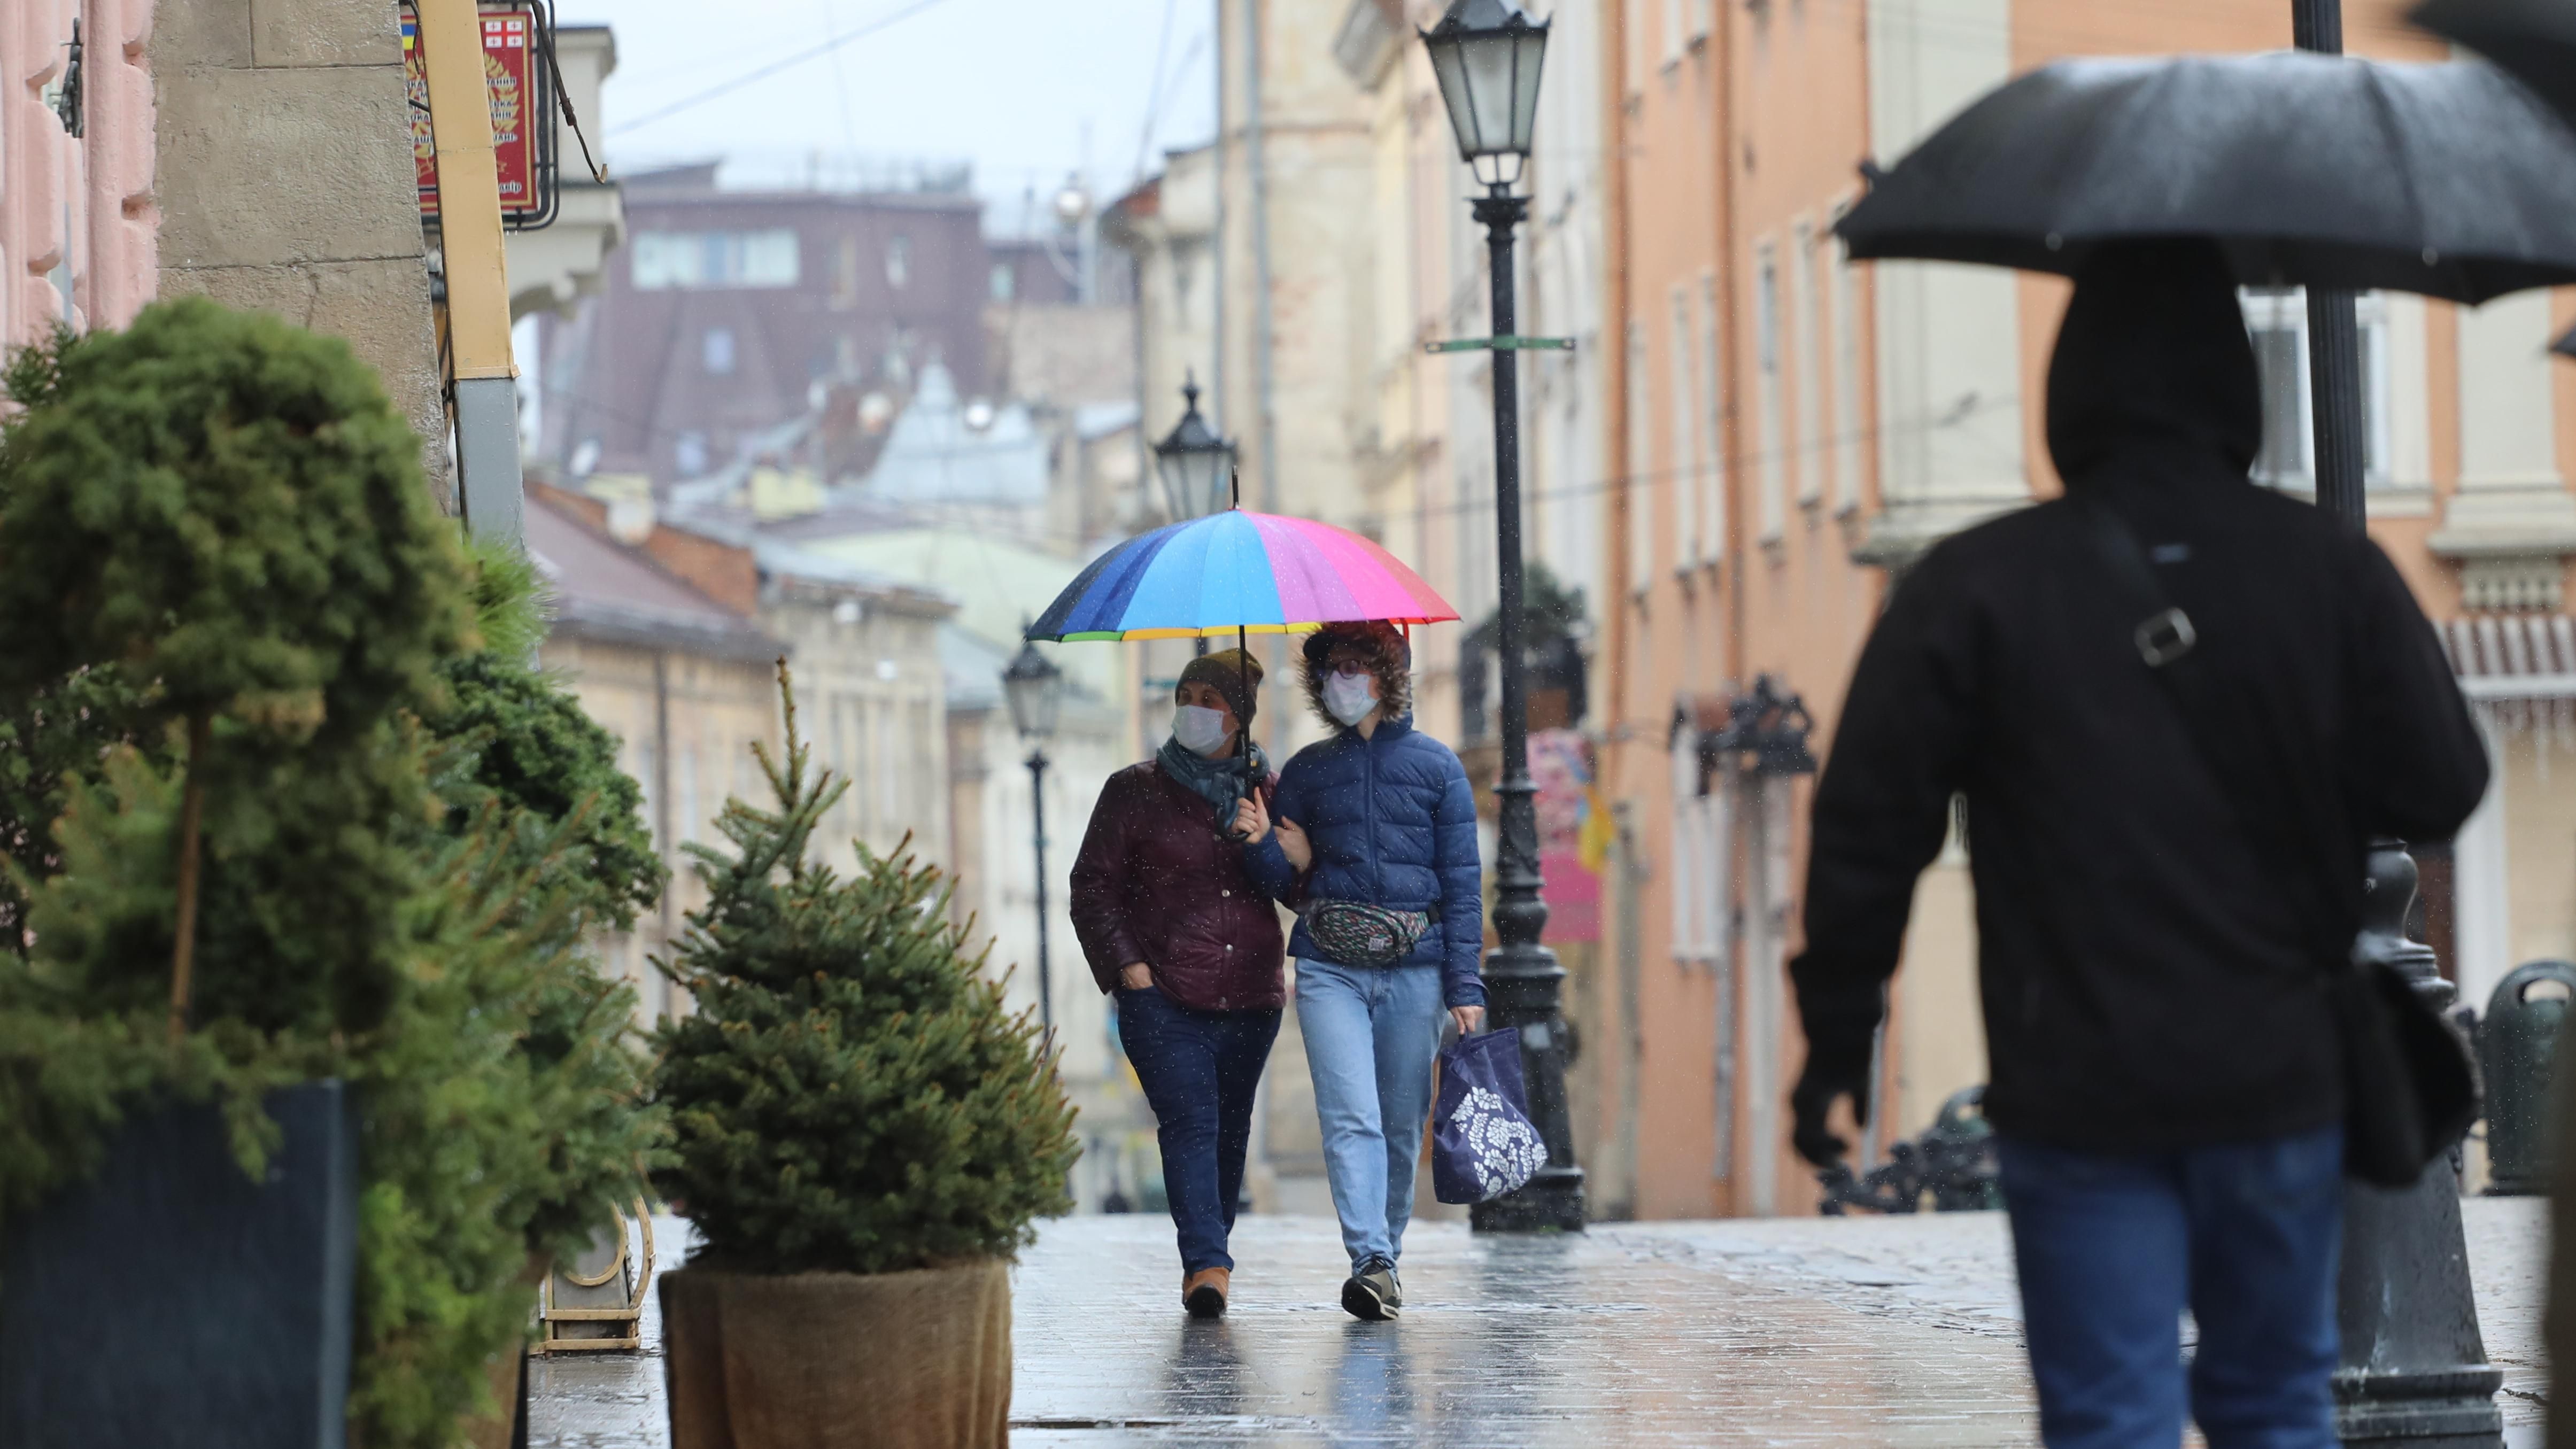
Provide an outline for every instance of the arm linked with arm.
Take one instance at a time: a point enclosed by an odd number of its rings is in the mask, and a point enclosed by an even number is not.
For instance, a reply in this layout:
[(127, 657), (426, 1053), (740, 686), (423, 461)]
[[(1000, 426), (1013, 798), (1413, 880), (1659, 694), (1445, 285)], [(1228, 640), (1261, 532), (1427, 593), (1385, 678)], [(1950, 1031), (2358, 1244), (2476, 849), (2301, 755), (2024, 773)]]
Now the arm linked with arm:
[(1288, 770), (1282, 773), (1270, 796), (1269, 809), (1274, 828), (1261, 841), (1243, 847), (1243, 863), (1254, 884), (1273, 901), (1294, 907), (1302, 897), (1302, 878), (1283, 852), (1276, 823), (1283, 818), (1293, 818), (1292, 812), (1302, 805), (1302, 793), (1294, 789), (1296, 762), (1292, 760)]

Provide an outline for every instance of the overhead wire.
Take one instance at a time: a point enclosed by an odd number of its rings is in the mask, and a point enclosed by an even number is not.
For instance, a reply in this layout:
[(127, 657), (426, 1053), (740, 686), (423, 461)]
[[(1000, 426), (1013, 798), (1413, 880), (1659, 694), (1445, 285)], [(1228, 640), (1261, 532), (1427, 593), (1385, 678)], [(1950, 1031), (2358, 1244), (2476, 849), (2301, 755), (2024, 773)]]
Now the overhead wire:
[(755, 82), (833, 52), (854, 41), (879, 32), (938, 5), (943, 0), (916, 0), (910, 4), (820, 43), (744, 73), (610, 129), (609, 136), (624, 134), (729, 94)]

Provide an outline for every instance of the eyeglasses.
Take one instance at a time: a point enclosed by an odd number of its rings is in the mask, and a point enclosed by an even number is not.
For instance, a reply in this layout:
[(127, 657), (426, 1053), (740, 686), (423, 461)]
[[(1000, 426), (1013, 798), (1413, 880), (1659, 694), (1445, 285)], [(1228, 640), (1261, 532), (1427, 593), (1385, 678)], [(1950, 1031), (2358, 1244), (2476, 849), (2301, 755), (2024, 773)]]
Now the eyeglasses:
[(1327, 666), (1331, 672), (1344, 677), (1360, 677), (1372, 673), (1369, 663), (1365, 660), (1357, 658), (1346, 658), (1329, 661)]

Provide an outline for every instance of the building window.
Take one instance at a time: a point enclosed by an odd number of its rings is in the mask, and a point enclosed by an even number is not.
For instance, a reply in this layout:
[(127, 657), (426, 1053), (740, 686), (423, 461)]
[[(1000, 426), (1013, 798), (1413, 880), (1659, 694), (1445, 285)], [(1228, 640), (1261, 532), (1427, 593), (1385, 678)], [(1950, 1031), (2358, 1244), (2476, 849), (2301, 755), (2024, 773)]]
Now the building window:
[(702, 362), (704, 370), (708, 375), (725, 376), (734, 373), (736, 363), (734, 334), (729, 328), (709, 328), (702, 337)]
[(1706, 963), (1718, 958), (1725, 912), (1723, 888), (1726, 877), (1722, 855), (1722, 796), (1710, 789), (1703, 773), (1696, 730), (1683, 718), (1677, 719), (1670, 747), (1672, 779), (1672, 815), (1670, 888), (1672, 911), (1672, 954), (1677, 961)]
[[(2252, 472), (2256, 481), (2278, 488), (2313, 491), (2313, 405), (2307, 343), (2307, 309), (2303, 288), (2247, 288), (2240, 297), (2262, 384), (2264, 425), (2261, 449)], [(2384, 295), (2364, 292), (2357, 299), (2361, 352), (2365, 483), (2380, 486), (2390, 476), (2388, 312)]]
[(678, 434), (674, 442), (674, 466), (681, 477), (695, 477), (705, 473), (709, 460), (708, 436), (702, 431), (689, 430)]
[(1725, 425), (1720, 367), (1720, 330), (1722, 323), (1715, 273), (1703, 272), (1699, 287), (1699, 412), (1704, 424), (1706, 460), (1698, 478), (1700, 523), (1699, 534), (1700, 558), (1711, 563), (1722, 559), (1727, 546), (1728, 523), (1724, 496), (1730, 461), (1727, 450), (1730, 432)]
[[(1833, 348), (1834, 436), (1835, 510), (1839, 515), (1858, 505), (1862, 426), (1859, 400), (1860, 334), (1855, 273), (1847, 246), (1837, 236), (1828, 241), (1833, 251), (1831, 265)], [(1835, 223), (1848, 208), (1848, 204), (1836, 208)]]
[(1678, 63), (1682, 50), (1684, 31), (1684, 7), (1687, 0), (1664, 0), (1662, 20), (1663, 38), (1663, 64), (1668, 67)]
[(1643, 324), (1631, 321), (1627, 329), (1628, 362), (1626, 396), (1628, 447), (1626, 490), (1629, 512), (1630, 588), (1641, 595), (1652, 583), (1655, 529), (1652, 481), (1655, 473), (1651, 456), (1651, 412), (1646, 334)]
[(1695, 516), (1701, 463), (1695, 418), (1698, 403), (1692, 388), (1692, 339), (1686, 294), (1677, 286), (1671, 293), (1671, 345), (1669, 354), (1672, 443), (1669, 466), (1677, 512), (1674, 563), (1676, 571), (1690, 567), (1701, 555), (1700, 520)]
[[(989, 296), (992, 301), (1006, 303), (1014, 300), (1016, 292), (1016, 269), (1010, 261), (998, 261), (992, 264), (989, 275)], [(1186, 292), (1185, 273), (1181, 289)]]
[(1791, 289), (1793, 340), (1798, 363), (1797, 392), (1794, 403), (1799, 422), (1796, 469), (1798, 499), (1802, 506), (1815, 504), (1822, 498), (1826, 456), (1826, 411), (1821, 380), (1816, 263), (1817, 240), (1812, 224), (1801, 220), (1793, 231)]
[(1757, 248), (1757, 369), (1756, 384), (1759, 436), (1755, 444), (1760, 461), (1760, 535), (1766, 542), (1778, 538), (1784, 529), (1783, 466), (1786, 448), (1782, 422), (1779, 282), (1777, 248), (1766, 241)]
[(901, 289), (908, 285), (911, 268), (911, 245), (908, 236), (896, 234), (889, 241), (885, 261), (885, 269), (888, 283), (892, 288)]
[(800, 277), (798, 239), (794, 230), (782, 228), (747, 232), (639, 232), (630, 248), (630, 280), (636, 290), (747, 288), (776, 289), (796, 287)]

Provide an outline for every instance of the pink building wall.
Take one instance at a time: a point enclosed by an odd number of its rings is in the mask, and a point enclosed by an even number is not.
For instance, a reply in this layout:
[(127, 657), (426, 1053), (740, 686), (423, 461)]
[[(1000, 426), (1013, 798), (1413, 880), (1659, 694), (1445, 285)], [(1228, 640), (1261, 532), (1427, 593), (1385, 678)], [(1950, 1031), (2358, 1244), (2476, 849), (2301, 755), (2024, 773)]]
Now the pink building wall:
[[(123, 325), (155, 293), (157, 208), (153, 199), (154, 105), (146, 54), (154, 0), (8, 0), (0, 6), (0, 345), (17, 345), (40, 336), (58, 320), (76, 327)], [(68, 136), (45, 98), (63, 76), (75, 13), (82, 15), (84, 138)]]

